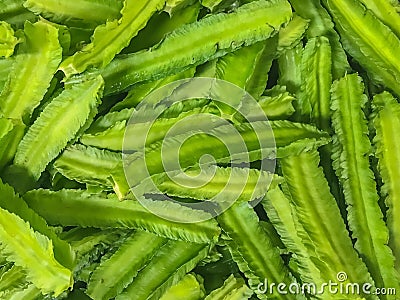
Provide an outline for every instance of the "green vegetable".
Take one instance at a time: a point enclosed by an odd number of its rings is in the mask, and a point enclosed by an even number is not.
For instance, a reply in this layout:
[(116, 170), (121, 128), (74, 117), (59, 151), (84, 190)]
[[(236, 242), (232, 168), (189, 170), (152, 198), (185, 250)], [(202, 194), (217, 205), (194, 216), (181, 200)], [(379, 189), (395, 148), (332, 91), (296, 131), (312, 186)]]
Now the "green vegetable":
[(397, 135), (400, 130), (400, 64), (397, 56), (400, 48), (400, 5), (394, 0), (83, 0), (0, 0), (0, 298), (6, 300), (89, 300), (127, 299), (148, 300), (234, 300), (253, 299), (395, 300), (400, 289), (400, 194), (397, 189), (400, 173), (400, 148)]
[(176, 283), (184, 277), (186, 273), (190, 272), (199, 262), (207, 256), (210, 246), (206, 244), (194, 244), (181, 241), (169, 241), (161, 247), (146, 266), (134, 279), (132, 283), (115, 299), (160, 299), (167, 289)]
[(121, 18), (117, 20), (107, 22), (105, 25), (101, 25), (96, 28), (91, 39), (91, 43), (87, 45), (80, 51), (63, 61), (60, 68), (68, 77), (72, 75), (80, 73), (84, 71), (89, 67), (104, 67), (125, 47), (129, 44), (130, 39), (136, 35), (140, 29), (144, 27), (153, 13), (159, 10), (163, 7), (165, 0), (152, 0), (142, 1), (139, 5), (136, 1), (130, 0), (126, 0), (121, 11)]
[[(44, 96), (52, 78), (62, 58), (62, 49), (59, 43), (59, 34), (57, 28), (43, 21), (40, 21), (33, 24), (28, 21), (24, 25), (25, 40), (19, 48), (5, 86), (0, 95), (0, 116), (12, 119), (23, 119), (27, 124), (35, 107), (37, 107)], [(29, 82), (30, 88), (25, 90), (26, 82)]]
[[(153, 176), (152, 180), (156, 183), (157, 188), (162, 192), (171, 196), (175, 196), (183, 198), (190, 198), (200, 200), (210, 200), (218, 202), (224, 202), (231, 199), (235, 199), (235, 201), (251, 201), (262, 197), (266, 192), (273, 177), (265, 171), (260, 171), (255, 169), (227, 168), (210, 168), (203, 170), (200, 175), (198, 170), (194, 169), (185, 171), (186, 178), (180, 174), (161, 174)], [(225, 187), (227, 189), (222, 192)]]
[(396, 7), (396, 2), (387, 0), (383, 1), (371, 0), (360, 0), (365, 6), (366, 8), (371, 10), (375, 15), (378, 18), (385, 24), (392, 29), (395, 34), (399, 37), (400, 35), (400, 16), (398, 15), (398, 11)]
[(133, 233), (125, 239), (124, 243), (109, 259), (102, 262), (94, 271), (90, 279), (88, 287), (88, 294), (95, 299), (109, 299), (115, 297), (125, 289), (132, 281), (143, 267), (145, 267), (156, 251), (168, 241), (164, 238), (161, 238), (149, 233), (139, 231)]
[(318, 128), (328, 132), (330, 131), (330, 89), (332, 81), (331, 64), (332, 59), (330, 43), (328, 39), (324, 37), (315, 38), (309, 39), (302, 56), (301, 70), (302, 78), (302, 84), (298, 96), (298, 111), (306, 120), (310, 120), (317, 125)]
[(323, 276), (320, 272), (317, 265), (313, 260), (314, 250), (310, 251), (307, 248), (307, 244), (303, 240), (308, 235), (296, 214), (295, 207), (291, 201), (292, 199), (290, 195), (286, 196), (279, 187), (277, 187), (269, 190), (265, 199), (263, 199), (262, 204), (264, 207), (271, 222), (276, 229), (283, 243), (290, 252), (297, 267), (301, 279), (305, 282), (312, 282), (316, 284), (322, 284), (324, 281)]
[(364, 88), (360, 78), (355, 74), (350, 74), (335, 82), (332, 87), (332, 96), (333, 126), (335, 130), (335, 135), (333, 143), (333, 165), (342, 184), (346, 202), (348, 206), (348, 218), (349, 226), (356, 241), (355, 247), (360, 253), (377, 285), (378, 286), (396, 286), (398, 282), (396, 278), (397, 274), (394, 268), (394, 260), (391, 249), (387, 246), (388, 236), (388, 230), (383, 220), (383, 216), (378, 203), (378, 196), (372, 170), (371, 171), (368, 156), (371, 151), (371, 145), (367, 135), (368, 131), (366, 119), (362, 110), (367, 100), (363, 92)]
[(48, 163), (58, 156), (58, 155), (76, 135), (85, 130), (92, 121), (97, 112), (97, 107), (99, 103), (103, 86), (103, 79), (99, 76), (80, 81), (75, 84), (70, 83), (62, 93), (50, 102), (27, 132), (18, 147), (14, 161), (14, 165), (26, 168), (28, 172), (33, 178), (38, 179), (46, 167)]
[(201, 64), (211, 59), (216, 58), (233, 51), (244, 45), (249, 45), (268, 38), (274, 34), (282, 25), (289, 21), (291, 14), (290, 6), (283, 0), (276, 0), (269, 2), (261, 0), (243, 6), (233, 13), (214, 15), (197, 22), (182, 26), (167, 36), (163, 42), (151, 51), (143, 51), (124, 56), (113, 61), (101, 72), (106, 82), (105, 94), (111, 94), (120, 91), (138, 82), (142, 81), (158, 79), (185, 70), (188, 66)]
[(294, 15), (287, 25), (281, 29), (279, 33), (278, 46), (277, 50), (279, 56), (285, 52), (293, 48), (300, 43), (301, 40), (304, 36), (307, 30), (309, 25), (309, 21), (298, 16), (299, 15)]
[[(329, 39), (332, 49), (332, 57), (334, 58), (332, 61), (332, 75), (334, 79), (342, 77), (349, 68), (346, 55), (339, 41), (339, 35), (334, 29), (334, 23), (326, 9), (321, 5), (321, 1), (309, 0), (302, 1), (296, 0), (290, 0), (290, 2), (297, 13), (303, 18), (310, 20), (309, 30), (307, 32), (308, 39), (320, 37), (324, 36)], [(330, 60), (326, 60), (328, 65)]]
[(366, 10), (364, 6), (357, 0), (349, 0), (345, 1), (333, 0), (323, 0), (331, 14), (332, 14), (343, 43), (344, 48), (348, 51), (369, 74), (370, 78), (377, 83), (385, 86), (392, 90), (398, 95), (400, 95), (400, 90), (398, 84), (399, 78), (399, 62), (395, 54), (400, 45), (400, 39), (374, 15), (370, 10)]
[[(182, 239), (186, 241), (201, 243), (205, 243), (217, 239), (220, 230), (214, 220), (210, 220), (198, 223), (177, 223), (166, 220), (151, 213), (138, 202), (133, 200), (119, 201), (115, 197), (108, 199), (99, 195), (95, 195), (79, 190), (64, 190), (56, 192), (44, 190), (35, 190), (27, 193), (24, 197), (30, 207), (32, 208), (45, 218), (51, 224), (58, 224), (66, 226), (77, 225), (83, 227), (110, 228), (137, 228), (158, 234), (162, 236), (174, 239)], [(159, 206), (160, 211), (175, 211), (188, 216), (197, 213), (191, 209), (168, 203), (160, 204), (154, 201), (153, 206)], [(197, 214), (201, 216), (207, 216), (207, 213), (198, 211)]]
[(53, 164), (56, 170), (57, 171), (69, 179), (79, 182), (91, 185), (99, 185), (104, 188), (112, 187), (112, 174), (115, 168), (120, 165), (121, 156), (120, 154), (108, 151), (90, 147), (86, 147), (79, 144), (75, 144), (65, 149), (64, 151)]
[(74, 255), (69, 244), (59, 238), (54, 229), (47, 225), (44, 219), (39, 216), (36, 212), (29, 208), (25, 202), (19, 197), (9, 185), (3, 184), (0, 180), (0, 191), (3, 197), (0, 201), (0, 207), (8, 211), (9, 212), (17, 215), (29, 223), (30, 226), (36, 231), (48, 237), (51, 241), (53, 245), (54, 255), (58, 262), (68, 268), (72, 268), (74, 264)]
[[(312, 261), (318, 268), (325, 280), (337, 281), (337, 276), (338, 272), (345, 272), (351, 282), (364, 282), (374, 284), (368, 273), (367, 269), (358, 257), (357, 253), (354, 249), (337, 205), (330, 193), (328, 183), (324, 177), (322, 170), (318, 165), (319, 161), (318, 153), (315, 150), (310, 152), (305, 152), (299, 155), (284, 158), (281, 162), (282, 171), (287, 183), (290, 195), (296, 216), (293, 221), (297, 222), (296, 217), (304, 229), (304, 231), (300, 226), (298, 235), (302, 240)], [(305, 259), (302, 263), (307, 263), (307, 257)], [(319, 276), (317, 273), (312, 276)]]
[(182, 9), (186, 8), (186, 7), (191, 5), (197, 1), (193, 0), (166, 0), (164, 11), (168, 13), (171, 17), (178, 11), (182, 11)]
[(395, 183), (399, 176), (400, 152), (395, 139), (396, 134), (400, 128), (400, 106), (396, 100), (389, 93), (385, 92), (374, 97), (374, 110), (375, 116), (373, 119), (373, 124), (376, 131), (376, 135), (374, 139), (374, 143), (376, 148), (376, 155), (379, 159), (379, 170), (383, 180), (384, 184), (381, 191), (382, 195), (386, 198), (386, 204), (389, 209), (387, 213), (387, 224), (389, 229), (390, 237), (389, 241), (395, 257), (397, 270), (399, 270), (400, 244), (398, 230), (400, 230), (398, 206), (400, 195), (396, 187)]
[[(187, 139), (187, 134), (183, 134), (164, 139), (162, 143), (165, 150), (161, 151), (161, 141), (152, 145), (145, 150), (145, 157), (146, 169), (137, 169), (137, 166), (144, 164), (140, 151), (131, 155), (125, 167), (125, 171), (128, 177), (132, 178), (130, 184), (138, 183), (146, 178), (147, 174), (152, 175), (164, 172), (164, 164), (168, 164), (168, 159), (163, 161), (162, 156), (173, 159), (173, 154), (177, 145), (180, 145), (180, 167), (185, 168), (196, 166), (204, 154), (212, 154), (216, 161), (223, 163), (230, 159), (231, 155), (228, 148), (212, 135), (220, 136), (223, 135), (233, 148), (239, 150), (235, 155), (235, 160), (237, 163), (244, 162), (251, 162), (272, 157), (274, 153), (275, 146), (278, 148), (278, 156), (280, 157), (297, 153), (326, 144), (328, 141), (326, 134), (309, 125), (287, 122), (289, 121), (276, 121), (272, 127), (276, 141), (276, 146), (273, 142), (271, 130), (265, 130), (267, 124), (260, 121), (252, 124), (242, 124), (234, 128), (238, 131), (232, 131), (231, 125), (223, 125), (211, 130), (208, 134), (201, 134), (193, 135)], [(265, 148), (260, 149), (259, 139), (264, 141)], [(263, 135), (258, 136), (255, 130)]]
[[(235, 252), (237, 258), (233, 257), (239, 268), (249, 280), (249, 285), (261, 299), (271, 297), (261, 293), (257, 288), (266, 278), (272, 282), (280, 282), (288, 284), (293, 280), (290, 275), (289, 271), (280, 256), (278, 248), (274, 247), (269, 237), (260, 225), (257, 215), (249, 204), (245, 203), (235, 204), (217, 218), (219, 223), (224, 231), (230, 239), (227, 243), (231, 252)], [(270, 294), (277, 299), (298, 299), (293, 295), (280, 295), (276, 291)]]
[(27, 223), (16, 215), (0, 208), (1, 221), (0, 228), (1, 252), (6, 255), (8, 260), (13, 261), (18, 266), (22, 267), (26, 273), (27, 279), (35, 284), (36, 287), (40, 288), (43, 293), (53, 293), (57, 296), (70, 287), (73, 281), (71, 271), (61, 265), (54, 259), (53, 252), (53, 246), (50, 240), (45, 236), (37, 232), (33, 231)]
[(119, 13), (122, 7), (122, 1), (118, 0), (117, 1), (105, 0), (81, 0), (73, 3), (57, 0), (46, 1), (42, 0), (26, 0), (23, 5), (35, 14), (40, 15), (53, 21), (59, 23), (66, 24), (70, 26), (93, 26), (93, 24), (101, 24), (109, 20), (117, 19), (120, 15)]
[[(177, 74), (171, 75), (161, 79), (153, 81), (135, 84), (122, 101), (116, 103), (116, 105), (111, 108), (111, 112), (118, 111), (128, 108), (131, 109), (136, 106), (144, 99), (150, 94), (160, 88), (168, 84), (182, 79), (194, 77), (195, 68), (190, 68), (184, 71)], [(132, 113), (129, 113), (123, 120), (128, 120)], [(106, 118), (110, 113), (106, 115), (103, 117)]]

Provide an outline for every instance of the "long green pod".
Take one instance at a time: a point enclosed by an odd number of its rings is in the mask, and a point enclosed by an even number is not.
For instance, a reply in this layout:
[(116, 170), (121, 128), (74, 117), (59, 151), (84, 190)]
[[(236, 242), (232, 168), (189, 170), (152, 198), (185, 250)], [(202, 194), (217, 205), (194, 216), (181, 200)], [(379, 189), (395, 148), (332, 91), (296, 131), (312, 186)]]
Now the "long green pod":
[(342, 77), (349, 68), (346, 55), (339, 41), (339, 35), (334, 29), (334, 24), (327, 10), (322, 6), (320, 1), (316, 0), (290, 0), (290, 2), (297, 14), (306, 19), (310, 20), (310, 24), (307, 32), (307, 36), (309, 39), (314, 37), (325, 36), (328, 38), (332, 48), (332, 58), (335, 58), (331, 61), (332, 65), (332, 74), (334, 79)]
[(366, 8), (370, 10), (385, 24), (400, 38), (400, 17), (398, 13), (398, 9), (396, 6), (397, 1), (385, 0), (381, 1), (377, 0), (360, 0), (360, 2), (364, 4)]
[[(235, 271), (231, 271), (231, 273), (236, 273), (239, 271), (244, 274), (244, 278), (248, 279), (248, 285), (254, 294), (254, 287), (252, 283), (259, 281), (251, 270), (248, 264), (244, 259), (238, 248), (240, 247), (227, 236), (224, 234), (220, 237), (222, 237), (223, 241), (224, 249), (229, 254), (229, 258), (235, 265), (233, 269)], [(260, 290), (260, 295), (255, 297), (262, 299), (266, 297), (261, 295), (262, 289), (261, 281), (259, 284)], [(265, 232), (266, 232), (261, 222), (260, 221), (260, 225)], [(232, 266), (231, 269), (232, 270)]]
[(49, 162), (53, 160), (82, 129), (87, 123), (92, 121), (95, 114), (96, 114), (102, 91), (103, 85), (103, 80), (100, 75), (92, 78), (88, 78), (75, 84), (68, 84), (63, 92), (49, 103), (27, 132), (18, 147), (13, 164), (26, 169), (33, 178), (39, 178)]
[(0, 192), (2, 196), (0, 200), (0, 207), (8, 211), (17, 215), (29, 223), (34, 230), (48, 237), (51, 241), (53, 245), (54, 255), (58, 262), (68, 268), (72, 269), (74, 262), (74, 255), (68, 243), (59, 238), (55, 231), (55, 229), (48, 226), (43, 218), (39, 216), (36, 212), (29, 208), (25, 202), (19, 197), (9, 185), (3, 184), (0, 179)]
[(307, 119), (305, 120), (310, 120), (322, 130), (330, 132), (330, 89), (332, 82), (332, 71), (331, 73), (332, 60), (331, 49), (328, 38), (324, 37), (310, 38), (305, 48), (302, 57), (301, 71), (302, 77), (302, 83), (300, 91), (298, 95), (298, 100), (297, 104), (299, 109), (299, 113)]
[(249, 298), (252, 296), (253, 292), (246, 284), (242, 277), (238, 278), (231, 274), (224, 282), (222, 286), (212, 291), (206, 296), (205, 300), (223, 300), (240, 299), (244, 300)]
[(400, 194), (397, 187), (397, 183), (400, 176), (400, 149), (396, 142), (396, 137), (400, 129), (400, 106), (393, 96), (386, 92), (375, 96), (373, 100), (375, 117), (373, 119), (373, 124), (377, 134), (374, 138), (375, 154), (379, 161), (378, 168), (384, 184), (380, 191), (385, 200), (388, 208), (387, 215), (387, 222), (390, 236), (389, 243), (394, 253), (396, 260), (396, 265), (398, 272), (400, 269), (400, 208)]
[(332, 56), (330, 43), (328, 38), (322, 36), (309, 39), (304, 49), (300, 45), (294, 49), (285, 52), (283, 56), (279, 58), (281, 78), (279, 79), (279, 83), (287, 86), (289, 91), (295, 94), (298, 101), (294, 102), (296, 109), (296, 119), (302, 121), (311, 122), (321, 129), (330, 132), (330, 88), (332, 81)]
[[(373, 285), (373, 281), (370, 277), (366, 267), (359, 257), (353, 245), (341, 215), (337, 204), (330, 192), (327, 180), (325, 178), (321, 167), (319, 167), (319, 153), (315, 150), (310, 152), (304, 152), (299, 155), (289, 156), (280, 160), (282, 171), (285, 179), (287, 183), (295, 213), (298, 220), (304, 229), (304, 231), (300, 231), (302, 240), (307, 241), (305, 245), (311, 258), (319, 269), (323, 277), (334, 282), (338, 282), (337, 275), (340, 272), (345, 272), (349, 282), (362, 284), (369, 283)], [(357, 298), (358, 294), (352, 298)]]
[[(255, 161), (266, 158), (281, 157), (294, 154), (326, 144), (331, 140), (327, 134), (310, 125), (285, 121), (271, 121), (268, 126), (271, 125), (271, 130), (265, 127), (266, 123), (262, 121), (252, 123), (240, 124), (233, 128), (238, 134), (234, 131), (230, 125), (222, 125), (206, 133), (190, 132), (190, 138), (185, 134), (173, 136), (153, 144), (146, 148), (144, 153), (137, 152), (127, 157), (125, 163), (125, 172), (132, 182), (138, 183), (149, 176), (165, 172), (164, 165), (168, 164), (175, 156), (178, 144), (179, 146), (180, 167), (184, 169), (192, 166), (196, 166), (204, 154), (212, 155), (215, 160), (222, 163)], [(238, 149), (233, 155), (225, 145), (230, 145), (231, 149)], [(215, 137), (224, 136), (223, 141)], [(244, 150), (240, 149), (245, 146)]]
[[(126, 143), (125, 146), (131, 149), (136, 149), (139, 147), (140, 139), (134, 139), (127, 141), (130, 137), (140, 137), (149, 125), (152, 125), (146, 137), (146, 146), (163, 140), (169, 130), (182, 120), (188, 117), (193, 117), (196, 122), (196, 126), (202, 125), (203, 131), (225, 123), (222, 121), (210, 123), (210, 118), (207, 114), (206, 116), (207, 110), (211, 112), (216, 109), (205, 107), (204, 109), (199, 107), (194, 107), (193, 109), (186, 112), (183, 112), (176, 117), (168, 118), (158, 118), (152, 123), (147, 122), (139, 123), (135, 123), (131, 125), (126, 125), (128, 120), (118, 121), (109, 128), (93, 134), (89, 133), (82, 136), (80, 140), (83, 144), (116, 151), (121, 151), (124, 146), (124, 138)], [(177, 134), (186, 132), (192, 128), (191, 123), (187, 126), (176, 126), (174, 132)], [(202, 102), (198, 100), (199, 106)]]
[[(314, 283), (316, 286), (320, 286), (325, 282), (329, 280), (326, 275), (326, 269), (319, 268), (315, 261), (316, 256), (315, 249), (314, 249), (308, 245), (312, 242), (305, 231), (302, 224), (296, 214), (296, 212), (292, 202), (282, 191), (279, 186), (269, 190), (265, 198), (261, 202), (267, 214), (270, 221), (278, 233), (282, 241), (292, 256), (296, 264), (298, 273), (302, 282)], [(323, 295), (314, 295), (318, 299), (340, 299), (341, 295), (330, 295), (326, 293)]]
[[(334, 60), (332, 49), (329, 39), (323, 36), (319, 37), (314, 37), (309, 39), (302, 53), (301, 67), (301, 77), (302, 81), (299, 92), (297, 94), (297, 106), (298, 114), (295, 116), (303, 121), (309, 121), (320, 129), (332, 135), (330, 103), (331, 101), (330, 89), (332, 84), (332, 71), (333, 67), (332, 60)], [(321, 157), (321, 165), (323, 166), (325, 174), (330, 184), (332, 193), (336, 199), (344, 198), (340, 192), (339, 184), (332, 167), (331, 154), (331, 144), (320, 149)]]
[[(71, 189), (76, 189), (83, 188), (83, 184), (80, 183), (73, 180), (71, 180), (64, 176), (60, 173), (56, 171), (52, 165), (49, 168), (49, 172), (51, 188), (53, 190), (59, 190), (64, 188)], [(85, 187), (90, 188), (95, 187), (94, 185), (89, 184)], [(100, 189), (99, 185), (98, 187), (97, 185), (97, 189)], [(27, 190), (23, 191), (26, 192)]]
[(123, 243), (109, 259), (102, 261), (98, 267), (94, 271), (88, 284), (87, 294), (94, 299), (109, 299), (113, 298), (123, 291), (134, 279), (142, 268), (146, 266), (155, 253), (167, 242), (167, 239), (157, 236), (153, 234), (141, 231), (136, 231), (131, 234), (125, 239)]
[(101, 25), (96, 28), (91, 39), (91, 43), (83, 47), (82, 50), (77, 52), (72, 56), (64, 60), (60, 66), (60, 71), (61, 69), (68, 78), (72, 75), (81, 73), (90, 67), (104, 67), (125, 47), (129, 44), (130, 40), (145, 26), (149, 18), (157, 11), (163, 8), (166, 0), (148, 0), (139, 2), (132, 0), (125, 0), (123, 9), (121, 11), (121, 18), (117, 20), (107, 22), (105, 25)]
[(301, 63), (303, 51), (303, 47), (302, 44), (297, 44), (293, 49), (289, 49), (285, 51), (280, 55), (278, 59), (279, 73), (278, 84), (286, 87), (287, 91), (296, 96), (300, 90), (302, 82), (301, 69)]
[(1, 251), (6, 256), (8, 261), (13, 261), (15, 265), (23, 268), (26, 273), (27, 279), (32, 282), (44, 293), (53, 293), (57, 296), (72, 286), (72, 275), (70, 270), (65, 268), (56, 261), (53, 254), (53, 249), (52, 242), (45, 236), (31, 229), (28, 223), (27, 223), (16, 215), (0, 208), (0, 229)]
[(390, 89), (398, 95), (400, 95), (400, 88), (398, 84), (400, 80), (400, 62), (397, 56), (397, 51), (400, 47), (400, 39), (370, 11), (365, 8), (358, 0), (350, 0), (346, 1), (336, 0), (323, 0), (334, 19), (337, 29), (341, 37), (341, 41), (346, 51), (367, 71), (369, 76), (377, 83), (385, 86)]
[(19, 28), (23, 27), (24, 23), (27, 21), (33, 22), (38, 18), (34, 14), (25, 8), (24, 8), (23, 4), (25, 0), (16, 0), (12, 1), (6, 0), (0, 0), (0, 20), (6, 21), (6, 22)]
[(160, 300), (199, 300), (204, 299), (204, 288), (195, 275), (191, 274), (187, 274), (186, 276), (181, 279), (178, 283), (172, 286), (161, 296)]
[(122, 162), (122, 155), (117, 153), (105, 150), (101, 150), (93, 147), (88, 147), (78, 144), (74, 144), (65, 149), (63, 153), (55, 160), (53, 164), (56, 170), (64, 176), (68, 178), (82, 183), (102, 186), (103, 188), (112, 187), (112, 182), (111, 177), (113, 170)]
[(144, 51), (124, 56), (114, 60), (101, 72), (106, 82), (106, 94), (116, 93), (137, 82), (158, 79), (181, 71), (191, 66), (199, 65), (211, 59), (216, 58), (233, 51), (245, 45), (250, 45), (270, 37), (284, 24), (289, 21), (292, 14), (289, 3), (284, 0), (265, 1), (261, 0), (241, 6), (233, 13), (221, 13), (181, 27), (168, 35), (162, 43), (149, 51)]
[(397, 273), (394, 268), (394, 258), (391, 250), (387, 245), (389, 237), (388, 229), (383, 220), (383, 215), (378, 203), (379, 198), (377, 192), (373, 173), (371, 169), (368, 155), (372, 152), (371, 145), (368, 135), (368, 128), (366, 118), (363, 111), (368, 98), (363, 94), (364, 88), (361, 78), (355, 74), (351, 74), (335, 82), (332, 87), (332, 120), (335, 133), (332, 152), (333, 166), (343, 187), (348, 214), (348, 219), (353, 238), (356, 239), (355, 247), (359, 252), (369, 269), (377, 287), (392, 286), (398, 286)]
[[(241, 157), (249, 155), (249, 160), (254, 161), (263, 158), (276, 155), (280, 157), (297, 153), (327, 144), (330, 140), (329, 135), (310, 125), (285, 121), (273, 121), (266, 127), (264, 122), (255, 122), (251, 124), (239, 124), (232, 129), (240, 134), (233, 134), (230, 125), (215, 127), (206, 115), (203, 130), (211, 127), (210, 135), (194, 131), (191, 125), (180, 128), (179, 134), (164, 139), (163, 130), (158, 128), (153, 138), (158, 136), (162, 133), (161, 140), (149, 144), (145, 149), (146, 165), (140, 169), (139, 164), (143, 165), (142, 153), (138, 152), (127, 156), (124, 165), (126, 175), (137, 184), (150, 175), (158, 174), (164, 172), (163, 163), (169, 163), (169, 158), (163, 162), (161, 155), (165, 158), (173, 157), (177, 144), (183, 144), (181, 151), (182, 158), (181, 165), (185, 168), (197, 165), (200, 158), (203, 154), (212, 154), (216, 160), (222, 163), (229, 163), (232, 157), (227, 148), (217, 139), (211, 135), (224, 136), (224, 141), (233, 147), (242, 147), (244, 142), (247, 147), (247, 151), (234, 154)], [(118, 166), (113, 174), (114, 188), (120, 198), (124, 198), (129, 189), (125, 174), (121, 172), (122, 166)], [(124, 149), (138, 149), (138, 139), (131, 139)], [(123, 136), (119, 136), (117, 145), (121, 147)], [(273, 131), (273, 137), (271, 130), (265, 130), (270, 124)], [(187, 133), (193, 133), (188, 140)], [(260, 142), (265, 144), (260, 149)], [(278, 149), (275, 155), (275, 145)], [(197, 149), (194, 156), (193, 149)], [(196, 121), (196, 125), (201, 124)], [(137, 134), (142, 134), (140, 130)]]
[(119, 300), (136, 300), (147, 299), (155, 300), (160, 298), (165, 291), (180, 280), (197, 265), (200, 261), (206, 257), (209, 251), (210, 245), (206, 244), (195, 244), (182, 241), (175, 241), (169, 240), (166, 244), (162, 246), (143, 269), (138, 274), (130, 285), (119, 295), (114, 299)]
[[(86, 133), (81, 137), (80, 141), (86, 145), (117, 151), (121, 151), (123, 147), (123, 142), (124, 136), (139, 136), (150, 124), (145, 122), (143, 123), (136, 123), (126, 126), (127, 121), (132, 117), (135, 109), (124, 109), (119, 112), (111, 112), (103, 116), (96, 120)], [(152, 123), (151, 128), (146, 137), (146, 145), (162, 140), (165, 136), (169, 129), (185, 118), (197, 114), (205, 114), (222, 115), (214, 102), (196, 100), (183, 102), (182, 105), (173, 106), (166, 109), (160, 117)], [(259, 104), (262, 110), (270, 120), (277, 119), (282, 119), (293, 114), (294, 110), (293, 103), (294, 98), (282, 89), (278, 91), (271, 91), (270, 95), (264, 96), (259, 100)], [(204, 130), (210, 126), (208, 118), (204, 116), (198, 116), (196, 120), (196, 124), (204, 123)], [(237, 112), (233, 112), (232, 119), (242, 120), (244, 118)], [(192, 129), (181, 126), (175, 133), (182, 132)], [(254, 113), (251, 118), (255, 119), (259, 118), (262, 119), (266, 116), (256, 116)], [(128, 144), (135, 145), (135, 139)], [(219, 124), (212, 124), (213, 128)]]
[(264, 294), (260, 291), (259, 286), (263, 284), (266, 277), (270, 282), (291, 284), (293, 280), (288, 269), (285, 265), (280, 255), (279, 249), (275, 247), (269, 237), (260, 225), (257, 214), (249, 204), (245, 203), (236, 203), (223, 213), (217, 219), (223, 230), (232, 240), (227, 244), (233, 243), (237, 248), (239, 254), (248, 267), (248, 270), (241, 270), (249, 280), (249, 284), (252, 289), (260, 299), (297, 299), (296, 295), (281, 295), (276, 291), (271, 290)]
[(14, 31), (11, 26), (11, 25), (6, 22), (2, 21), (0, 21), (0, 57), (4, 57), (7, 58), (11, 56), (14, 52), (14, 49), (18, 42), (18, 38), (14, 36)]
[[(63, 190), (56, 192), (45, 190), (35, 190), (27, 193), (24, 197), (30, 207), (36, 211), (41, 215), (51, 224), (60, 224), (64, 226), (70, 226), (77, 225), (83, 227), (110, 228), (110, 227), (121, 228), (136, 228), (145, 230), (166, 237), (173, 239), (180, 239), (200, 243), (208, 242), (217, 239), (220, 230), (214, 220), (210, 220), (197, 223), (177, 223), (166, 220), (152, 213), (145, 208), (138, 202), (134, 200), (119, 201), (116, 197), (109, 198), (99, 195), (91, 194), (81, 190)], [(172, 212), (178, 215), (203, 219), (207, 219), (208, 214), (187, 208), (167, 202), (161, 203), (154, 201), (154, 209), (162, 210)]]
[(152, 177), (152, 179), (160, 191), (169, 195), (184, 198), (190, 198), (199, 200), (228, 201), (232, 199), (236, 201), (251, 201), (263, 197), (267, 191), (273, 175), (266, 172), (255, 169), (246, 169), (234, 167), (232, 168), (211, 167), (201, 170), (201, 174), (198, 169), (193, 169), (185, 171), (185, 177), (178, 173), (177, 175), (163, 173)]
[[(299, 123), (295, 123), (288, 121), (271, 121), (270, 124), (273, 131), (276, 145), (278, 149), (278, 156), (282, 156), (286, 155), (291, 151), (300, 151), (304, 148), (308, 148), (316, 144), (321, 145), (326, 144), (329, 140), (329, 136), (323, 132), (310, 125)], [(156, 130), (148, 137), (146, 141), (148, 148), (149, 154), (145, 154), (152, 156), (149, 160), (156, 159), (156, 157), (161, 150), (161, 143), (174, 143), (173, 139), (177, 142), (189, 128), (182, 127), (179, 131), (180, 134), (173, 137), (164, 138), (166, 133), (179, 119), (161, 119), (156, 124)], [(123, 141), (126, 127), (121, 124), (96, 135), (83, 135), (80, 141), (88, 145), (122, 151)], [(271, 132), (264, 132), (262, 136), (258, 137), (251, 128), (261, 128), (266, 125), (260, 121), (259, 123), (237, 125), (236, 127), (251, 152), (257, 151), (257, 145), (258, 139), (272, 143), (272, 137)], [(206, 135), (198, 134), (192, 138), (193, 141), (184, 146), (187, 151), (191, 147), (203, 148), (202, 153), (213, 153), (213, 150), (218, 143), (214, 138)], [(216, 127), (215, 129), (211, 129), (211, 133), (229, 132), (228, 125), (224, 125), (219, 123), (210, 124), (208, 116), (201, 116), (195, 119), (206, 122), (203, 129)], [(131, 148), (136, 149), (140, 146), (138, 140), (133, 140), (130, 142), (126, 142), (126, 150)], [(228, 153), (220, 155), (221, 159), (227, 157)], [(133, 127), (131, 132), (141, 132)], [(236, 143), (240, 143), (242, 139), (237, 139)], [(199, 140), (208, 141), (200, 144)], [(158, 163), (155, 160), (152, 164)]]
[[(282, 254), (284, 253), (286, 254), (287, 253), (287, 249), (285, 249), (285, 246), (280, 238), (280, 237), (276, 230), (272, 224), (268, 219), (268, 221), (264, 220), (260, 220), (260, 225), (261, 225), (263, 229), (271, 239), (273, 243), (276, 247), (280, 249)], [(275, 183), (270, 189), (275, 189), (276, 185)]]
[(109, 0), (82, 0), (71, 2), (56, 0), (26, 0), (23, 5), (35, 14), (40, 15), (54, 22), (65, 24), (70, 26), (83, 27), (93, 26), (104, 23), (107, 21), (119, 18), (122, 7), (122, 1), (120, 0), (115, 1)]
[[(25, 40), (19, 48), (10, 74), (7, 82), (0, 95), (0, 115), (7, 118), (20, 119), (28, 123), (32, 112), (39, 104), (46, 92), (62, 58), (62, 49), (59, 43), (57, 28), (43, 21), (34, 23), (26, 22), (24, 30), (25, 34)], [(29, 82), (29, 89), (26, 88), (26, 82)]]

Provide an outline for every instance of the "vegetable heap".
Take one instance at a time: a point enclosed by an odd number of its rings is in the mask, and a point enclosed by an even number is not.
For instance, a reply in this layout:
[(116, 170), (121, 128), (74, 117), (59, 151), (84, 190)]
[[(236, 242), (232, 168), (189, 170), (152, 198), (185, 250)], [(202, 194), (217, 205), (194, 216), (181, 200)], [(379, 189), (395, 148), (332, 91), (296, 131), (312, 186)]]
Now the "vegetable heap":
[[(204, 299), (399, 299), (400, 287), (400, 145), (396, 137), (400, 130), (400, 50), (400, 19), (398, 2), (393, 0), (148, 0), (0, 0), (0, 299), (139, 299), (185, 300)], [(202, 77), (214, 78), (239, 86), (253, 97), (269, 120), (261, 120), (256, 113), (250, 120), (216, 99), (192, 99), (172, 105), (140, 106), (152, 93), (178, 80)], [(125, 152), (124, 133), (139, 134), (149, 124), (140, 120), (130, 123), (131, 115), (140, 110), (151, 111), (156, 107), (163, 107), (163, 112), (148, 131), (144, 147), (148, 174), (158, 193), (148, 191), (148, 180), (136, 165), (139, 156), (132, 147)], [(164, 169), (163, 144), (170, 144), (182, 140), (179, 156), (182, 168), (198, 187), (188, 188), (177, 183)], [(238, 136), (247, 148), (247, 160), (232, 162), (223, 142), (236, 143)], [(264, 152), (254, 129), (268, 125), (272, 130), (276, 147)], [(201, 201), (221, 205), (237, 194), (233, 205), (217, 215), (191, 206)], [(131, 178), (142, 191), (148, 206), (143, 206), (131, 190)], [(161, 216), (170, 215), (201, 218), (201, 222), (177, 222)], [(176, 131), (169, 130), (187, 118), (195, 118), (192, 126)], [(205, 154), (214, 157), (212, 170), (205, 168), (201, 162)], [(125, 177), (123, 153), (127, 155), (132, 178)], [(276, 163), (276, 170), (270, 173), (259, 166), (264, 162)], [(202, 126), (223, 137), (222, 141), (209, 134), (198, 133)], [(205, 115), (216, 117), (216, 123), (207, 122)], [(192, 134), (191, 140), (182, 138), (183, 133)], [(314, 283), (317, 291), (303, 287)], [(222, 197), (213, 200), (229, 184)], [(204, 185), (197, 185), (206, 177), (210, 180)], [(133, 137), (130, 146), (136, 147), (137, 140)], [(164, 201), (167, 195), (175, 201)], [(179, 86), (170, 93), (180, 92)]]

